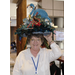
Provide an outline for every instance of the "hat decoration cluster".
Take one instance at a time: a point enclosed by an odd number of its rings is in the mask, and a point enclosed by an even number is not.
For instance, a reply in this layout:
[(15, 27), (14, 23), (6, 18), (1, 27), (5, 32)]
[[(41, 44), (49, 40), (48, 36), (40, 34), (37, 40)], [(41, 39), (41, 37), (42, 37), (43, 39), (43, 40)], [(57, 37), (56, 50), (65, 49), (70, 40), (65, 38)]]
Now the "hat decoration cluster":
[[(29, 18), (24, 18), (23, 20), (23, 24), (16, 30), (15, 34), (18, 34), (19, 38), (20, 41), (23, 37), (27, 37), (27, 35), (34, 34), (42, 34), (46, 36), (47, 35), (51, 33), (52, 32), (53, 34), (55, 29), (52, 25), (51, 27), (51, 20), (48, 16), (47, 12), (45, 10), (41, 9), (35, 9), (35, 8), (34, 4), (30, 4), (26, 7), (30, 7), (28, 6), (32, 7), (32, 10), (29, 15)], [(47, 21), (46, 22), (46, 20), (47, 20)]]

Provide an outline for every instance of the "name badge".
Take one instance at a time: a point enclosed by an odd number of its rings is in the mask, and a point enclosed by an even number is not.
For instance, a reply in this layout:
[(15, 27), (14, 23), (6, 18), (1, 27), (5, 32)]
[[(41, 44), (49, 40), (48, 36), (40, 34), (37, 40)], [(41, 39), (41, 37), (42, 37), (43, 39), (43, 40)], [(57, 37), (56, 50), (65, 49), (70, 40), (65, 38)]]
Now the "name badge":
[(33, 57), (30, 58), (32, 59), (35, 69), (35, 75), (37, 75), (37, 71), (39, 60), (40, 54), (38, 57), (37, 64), (36, 66), (33, 58)]

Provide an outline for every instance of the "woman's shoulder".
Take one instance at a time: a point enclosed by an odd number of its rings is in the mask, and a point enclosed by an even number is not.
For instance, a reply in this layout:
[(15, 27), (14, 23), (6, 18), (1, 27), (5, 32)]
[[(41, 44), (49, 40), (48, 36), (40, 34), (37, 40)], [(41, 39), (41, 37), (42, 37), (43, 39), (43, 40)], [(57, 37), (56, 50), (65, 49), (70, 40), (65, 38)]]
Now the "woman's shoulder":
[(17, 54), (17, 58), (18, 60), (25, 59), (25, 58), (28, 54), (28, 50), (30, 49), (26, 49), (21, 51), (20, 51), (18, 55)]
[(43, 50), (48, 51), (46, 50), (50, 50), (52, 49), (47, 49), (46, 47), (44, 48), (40, 48)]

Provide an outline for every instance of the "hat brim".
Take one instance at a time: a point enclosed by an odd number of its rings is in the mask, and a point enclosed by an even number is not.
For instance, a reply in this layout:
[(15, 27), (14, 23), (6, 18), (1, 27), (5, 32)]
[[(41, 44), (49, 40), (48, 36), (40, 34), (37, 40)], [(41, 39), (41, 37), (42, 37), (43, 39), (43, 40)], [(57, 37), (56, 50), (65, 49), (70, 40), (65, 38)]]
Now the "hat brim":
[[(51, 32), (33, 32), (32, 34), (38, 34), (36, 35), (40, 34), (43, 34), (45, 36), (49, 35)], [(24, 32), (23, 37), (28, 37), (26, 36), (31, 35), (29, 34), (27, 35), (26, 35)]]

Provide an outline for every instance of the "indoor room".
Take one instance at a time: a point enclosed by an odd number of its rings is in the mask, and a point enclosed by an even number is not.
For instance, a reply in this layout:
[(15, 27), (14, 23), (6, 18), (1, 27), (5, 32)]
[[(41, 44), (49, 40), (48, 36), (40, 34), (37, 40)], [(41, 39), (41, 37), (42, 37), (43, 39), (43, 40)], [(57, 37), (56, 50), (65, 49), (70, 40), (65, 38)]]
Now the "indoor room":
[[(54, 42), (58, 45), (61, 50), (62, 54), (58, 59), (56, 59), (51, 63), (50, 64), (50, 68), (51, 66), (50, 70), (51, 74), (50, 75), (64, 75), (64, 0), (10, 0), (10, 75), (13, 75), (13, 69), (15, 64), (16, 58), (20, 52), (31, 47), (30, 46), (27, 42), (27, 46), (26, 44), (27, 40), (27, 37), (21, 37), (23, 38), (18, 37), (21, 36), (17, 34), (19, 34), (18, 31), (16, 31), (19, 27), (20, 29), (22, 25), (26, 23), (24, 23), (26, 17), (30, 22), (29, 17), (30, 13), (35, 11), (37, 9), (41, 9), (45, 10), (47, 12), (48, 16), (51, 20), (50, 25), (51, 23), (51, 26), (55, 28), (55, 34), (52, 34), (52, 38), (53, 42)], [(35, 9), (34, 9), (32, 5), (31, 7), (28, 5), (32, 3), (33, 5), (34, 3)], [(49, 22), (47, 19), (46, 22)], [(43, 14), (44, 12), (43, 10), (43, 12), (41, 11)], [(32, 13), (31, 17), (33, 15)], [(47, 46), (43, 47), (46, 48), (46, 47)], [(58, 74), (57, 73), (58, 70)]]

